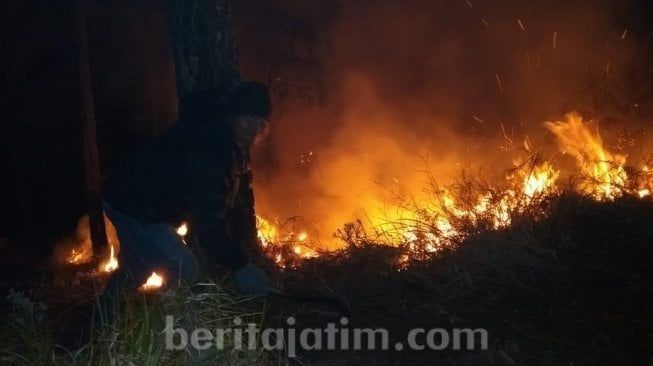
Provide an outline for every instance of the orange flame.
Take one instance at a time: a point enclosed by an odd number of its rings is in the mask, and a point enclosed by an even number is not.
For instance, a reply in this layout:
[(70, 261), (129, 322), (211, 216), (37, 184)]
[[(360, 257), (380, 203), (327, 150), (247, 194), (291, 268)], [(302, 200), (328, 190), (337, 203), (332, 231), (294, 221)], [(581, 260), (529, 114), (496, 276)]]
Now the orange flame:
[(163, 277), (158, 274), (156, 273), (158, 272), (153, 272), (150, 276), (146, 281), (139, 289), (142, 291), (152, 291), (158, 289), (162, 287), (164, 283), (164, 281)]
[(177, 229), (176, 227), (176, 232), (179, 236), (183, 238), (187, 235), (188, 231), (188, 224), (185, 222), (183, 222)]
[(523, 187), (523, 193), (529, 202), (535, 197), (551, 194), (555, 189), (555, 183), (559, 175), (559, 171), (555, 170), (552, 165), (546, 162), (536, 167), (524, 178)]
[(87, 249), (85, 248), (76, 248), (71, 250), (70, 255), (67, 259), (67, 263), (72, 264), (79, 264), (84, 263), (88, 261), (92, 255), (92, 253), (89, 253)]
[(625, 157), (620, 155), (614, 155), (603, 148), (603, 144), (599, 132), (590, 130), (590, 123), (585, 123), (580, 115), (576, 113), (570, 113), (566, 115), (566, 121), (546, 122), (544, 126), (554, 134), (561, 149), (574, 157), (581, 171), (588, 179), (580, 184), (581, 192), (588, 194), (598, 200), (612, 200), (622, 195), (628, 178), (623, 166), (625, 162)]
[[(399, 265), (405, 265), (409, 260), (410, 254), (419, 248), (426, 252), (434, 252), (463, 235), (457, 228), (457, 221), (475, 223), (480, 219), (488, 220), (495, 229), (505, 227), (511, 224), (513, 214), (522, 213), (542, 200), (558, 192), (556, 184), (561, 172), (548, 161), (540, 161), (537, 155), (538, 163), (526, 168), (524, 163), (510, 179), (510, 184), (502, 190), (485, 191), (481, 190), (472, 195), (471, 203), (467, 197), (464, 204), (457, 202), (458, 198), (446, 191), (428, 195), (416, 190), (408, 194), (408, 199), (399, 198), (400, 202), (393, 204), (389, 201), (366, 191), (355, 198), (364, 205), (359, 211), (366, 220), (362, 225), (376, 234), (373, 241), (393, 245), (406, 245), (408, 256), (402, 256)], [(630, 182), (624, 167), (626, 160), (624, 156), (612, 153), (603, 147), (600, 134), (590, 128), (592, 122), (585, 123), (578, 113), (569, 113), (565, 121), (545, 122), (545, 127), (553, 133), (561, 150), (574, 157), (582, 175), (587, 178), (577, 188), (578, 192), (599, 200), (612, 200), (624, 194), (629, 194), (643, 198), (651, 195), (653, 177), (649, 174), (650, 169), (646, 166), (641, 169), (641, 182)], [(259, 227), (259, 236), (264, 246), (274, 243), (292, 243), (290, 254), (274, 253), (275, 261), (281, 265), (284, 259), (283, 255), (293, 255), (299, 258), (308, 257), (309, 248), (304, 245), (308, 240), (319, 236), (306, 230), (280, 235), (280, 229), (259, 216), (257, 220)], [(525, 141), (526, 150), (530, 153), (530, 141)], [(397, 184), (401, 184), (398, 178), (391, 178)]]
[(187, 245), (187, 243), (185, 239), (185, 237), (188, 233), (189, 230), (188, 225), (186, 222), (182, 222), (180, 226), (176, 228), (176, 234), (180, 236), (181, 240), (184, 245)]
[(100, 267), (104, 272), (109, 273), (113, 272), (114, 271), (119, 268), (119, 264), (117, 259), (115, 255), (115, 250), (113, 245), (111, 245), (110, 248), (110, 255), (108, 259), (100, 265)]
[(277, 239), (277, 232), (276, 228), (261, 216), (257, 215), (256, 217), (257, 235), (261, 243), (264, 247)]
[[(555, 182), (559, 174), (549, 162), (534, 166), (529, 172), (520, 172), (521, 188), (514, 190), (507, 190), (498, 195), (489, 192), (479, 195), (475, 203), (468, 209), (458, 206), (453, 195), (449, 191), (440, 192), (437, 200), (427, 196), (423, 201), (416, 203), (416, 207), (393, 205), (370, 198), (367, 214), (368, 224), (378, 236), (376, 240), (392, 245), (408, 244), (410, 250), (415, 251), (417, 242), (425, 243), (421, 250), (430, 253), (435, 252), (461, 234), (450, 219), (466, 219), (473, 222), (479, 217), (489, 217), (495, 228), (505, 227), (511, 223), (511, 213), (521, 206), (533, 203), (539, 199), (555, 192)], [(262, 217), (257, 216), (259, 230), (258, 235), (265, 248), (271, 243), (290, 242), (292, 246), (291, 254), (299, 258), (317, 257), (319, 253), (306, 245), (310, 237), (308, 231), (302, 230), (296, 235), (290, 233), (285, 236), (290, 240), (280, 240), (279, 230)], [(425, 226), (423, 218), (417, 207), (424, 207), (428, 214), (436, 218), (430, 225)], [(281, 264), (284, 259), (283, 254), (275, 253), (275, 262)], [(405, 257), (401, 263), (407, 262)]]
[[(90, 236), (89, 223), (88, 215), (84, 215), (79, 219), (77, 227), (75, 231), (74, 240), (75, 246), (66, 253), (64, 253), (65, 259), (65, 263), (76, 265), (89, 262), (93, 257), (93, 247)], [(98, 270), (104, 273), (110, 273), (116, 270), (119, 266), (117, 255), (120, 249), (120, 245), (117, 236), (116, 229), (106, 215), (104, 216), (107, 239), (109, 247), (108, 257), (100, 262)]]

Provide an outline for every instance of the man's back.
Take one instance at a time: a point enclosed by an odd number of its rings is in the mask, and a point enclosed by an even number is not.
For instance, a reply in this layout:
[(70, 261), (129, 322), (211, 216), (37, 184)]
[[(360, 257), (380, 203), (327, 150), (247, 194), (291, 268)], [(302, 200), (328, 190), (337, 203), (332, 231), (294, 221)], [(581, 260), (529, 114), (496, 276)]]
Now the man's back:
[[(228, 183), (229, 179), (234, 173), (233, 169), (238, 169), (237, 148), (232, 130), (226, 122), (218, 121), (214, 123), (194, 124), (178, 124), (131, 153), (124, 162), (108, 180), (105, 191), (105, 199), (110, 205), (124, 213), (148, 222), (175, 222), (193, 213), (194, 203), (212, 195), (228, 195), (232, 187)], [(194, 184), (202, 181), (219, 183), (215, 185), (207, 184)]]

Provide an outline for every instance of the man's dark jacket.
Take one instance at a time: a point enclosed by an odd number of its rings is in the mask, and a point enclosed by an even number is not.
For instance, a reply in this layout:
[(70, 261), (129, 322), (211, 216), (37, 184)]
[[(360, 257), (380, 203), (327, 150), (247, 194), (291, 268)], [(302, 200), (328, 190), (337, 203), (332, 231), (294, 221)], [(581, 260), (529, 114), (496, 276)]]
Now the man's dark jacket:
[(200, 247), (211, 259), (234, 270), (241, 268), (248, 262), (241, 243), (235, 241), (229, 231), (229, 213), (234, 204), (240, 172), (244, 164), (245, 157), (241, 154), (227, 116), (221, 119), (203, 123), (179, 123), (131, 154), (107, 183), (105, 190), (105, 200), (114, 208), (129, 216), (145, 222), (168, 222), (172, 224), (187, 220)]

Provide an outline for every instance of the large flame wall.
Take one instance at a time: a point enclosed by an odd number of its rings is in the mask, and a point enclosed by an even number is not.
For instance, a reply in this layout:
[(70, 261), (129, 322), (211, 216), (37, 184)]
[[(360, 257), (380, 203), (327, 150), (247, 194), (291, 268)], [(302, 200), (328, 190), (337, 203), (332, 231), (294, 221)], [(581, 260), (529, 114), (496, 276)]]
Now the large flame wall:
[[(650, 89), (651, 71), (644, 61), (651, 55), (644, 45), (639, 18), (625, 16), (636, 6), (635, 2), (547, 1), (541, 2), (445, 1), (420, 1), (324, 2), (310, 1), (303, 5), (288, 1), (260, 6), (262, 17), (240, 18), (242, 68), (253, 77), (269, 80), (276, 94), (273, 134), (255, 163), (257, 212), (268, 219), (279, 218), (281, 224), (290, 225), (286, 219), (299, 215), (303, 221), (296, 226), (309, 229), (326, 242), (333, 231), (357, 217), (374, 223), (377, 217), (396, 214), (396, 198), (425, 199), (424, 188), (431, 174), (444, 186), (456, 180), (463, 169), (472, 174), (486, 174), (489, 180), (502, 177), (515, 161), (540, 148), (542, 156), (573, 173), (576, 161), (560, 156), (553, 135), (543, 125), (544, 121), (561, 119), (564, 114), (575, 109), (588, 118), (600, 120), (606, 148), (621, 155), (646, 155), (647, 149), (645, 132), (652, 115), (649, 96), (641, 91)], [(265, 34), (253, 34), (253, 21), (267, 29)], [(254, 49), (246, 45), (254, 42), (265, 45)], [(524, 140), (533, 150), (524, 151)], [(636, 137), (640, 145), (629, 144)], [(266, 22), (266, 14), (275, 20)]]

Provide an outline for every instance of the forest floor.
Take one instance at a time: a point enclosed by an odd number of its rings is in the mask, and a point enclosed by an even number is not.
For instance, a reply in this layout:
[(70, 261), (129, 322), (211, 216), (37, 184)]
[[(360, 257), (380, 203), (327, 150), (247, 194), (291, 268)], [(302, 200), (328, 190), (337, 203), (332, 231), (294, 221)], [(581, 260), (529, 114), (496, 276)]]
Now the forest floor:
[[(281, 268), (269, 260), (258, 261), (274, 283), (287, 293), (308, 295), (326, 294), (330, 288), (347, 300), (351, 310), (346, 325), (342, 325), (342, 309), (330, 304), (271, 296), (263, 301), (244, 303), (224, 295), (218, 300), (230, 303), (230, 316), (250, 314), (265, 328), (294, 328), (297, 334), (306, 329), (327, 327), (332, 322), (338, 329), (386, 329), (389, 350), (354, 350), (296, 349), (296, 357), (288, 358), (288, 351), (256, 352), (254, 358), (248, 359), (240, 352), (223, 363), (236, 364), (236, 360), (252, 364), (354, 365), (481, 364), (651, 364), (653, 360), (653, 285), (653, 201), (625, 197), (609, 202), (600, 202), (566, 193), (543, 203), (548, 214), (541, 219), (523, 218), (514, 221), (510, 227), (497, 230), (480, 230), (468, 236), (455, 248), (438, 252), (427, 260), (400, 262), (401, 250), (356, 240), (340, 252), (309, 259)], [(42, 302), (44, 317), (30, 317), (43, 335), (9, 334), (10, 330), (30, 333), (29, 326), (5, 327), (0, 337), (0, 360), (7, 364), (84, 364), (95, 360), (90, 348), (77, 340), (88, 322), (102, 280), (90, 275), (93, 266), (62, 269), (29, 266), (27, 262), (7, 254), (3, 258), (3, 295), (13, 288), (13, 294), (3, 306), (4, 324), (16, 317), (16, 302), (28, 302), (34, 315)], [(426, 346), (425, 333), (431, 329), (485, 329), (488, 336), (487, 349), (457, 350), (451, 345), (442, 350), (408, 350), (407, 340), (412, 329), (426, 330), (415, 339)], [(171, 357), (164, 352), (148, 353), (136, 346), (126, 347), (123, 342), (112, 351), (104, 350), (118, 364), (211, 365), (216, 361), (188, 361), (190, 356)], [(138, 320), (126, 325), (132, 330), (144, 324), (154, 329), (154, 341), (162, 343), (160, 323)], [(158, 300), (148, 296), (150, 314)], [(400, 351), (395, 349), (396, 342), (402, 342), (407, 347)], [(33, 354), (39, 352), (47, 355), (36, 362)], [(217, 305), (207, 302), (199, 313)], [(111, 364), (111, 360), (104, 359), (91, 364)], [(229, 276), (217, 285), (228, 287)], [(288, 317), (293, 317), (297, 323), (288, 326)], [(85, 351), (74, 353), (74, 347), (80, 347)], [(291, 342), (287, 332), (284, 340)]]

